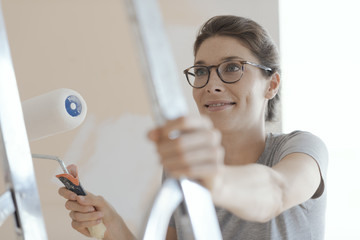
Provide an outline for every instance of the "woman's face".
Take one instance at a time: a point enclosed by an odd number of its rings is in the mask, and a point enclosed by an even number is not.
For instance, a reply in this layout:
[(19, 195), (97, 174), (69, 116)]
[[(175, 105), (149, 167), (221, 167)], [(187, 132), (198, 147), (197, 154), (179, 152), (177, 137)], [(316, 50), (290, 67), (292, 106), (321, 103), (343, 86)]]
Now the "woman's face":
[[(209, 116), (216, 127), (222, 130), (241, 130), (245, 128), (255, 128), (264, 123), (264, 114), (267, 101), (266, 95), (270, 84), (269, 79), (264, 76), (259, 68), (246, 64), (244, 67), (244, 72), (240, 81), (230, 84), (222, 82), (216, 72), (216, 68), (212, 68), (209, 81), (205, 87), (199, 89), (193, 88), (193, 96), (200, 113)], [(243, 45), (240, 41), (234, 38), (225, 36), (216, 36), (205, 40), (201, 45), (195, 57), (195, 65), (217, 65), (230, 58), (237, 57), (243, 60), (252, 62), (259, 63), (258, 59), (251, 54), (250, 50)]]

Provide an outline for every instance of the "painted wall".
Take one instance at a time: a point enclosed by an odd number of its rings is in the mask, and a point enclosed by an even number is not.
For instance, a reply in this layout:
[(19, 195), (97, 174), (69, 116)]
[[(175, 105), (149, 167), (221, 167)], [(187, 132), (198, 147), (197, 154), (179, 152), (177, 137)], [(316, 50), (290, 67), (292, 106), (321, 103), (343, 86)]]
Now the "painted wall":
[[(161, 171), (155, 150), (146, 137), (146, 133), (153, 125), (148, 97), (140, 75), (137, 54), (123, 1), (115, 0), (98, 1), (94, 0), (32, 0), (28, 1), (16, 0), (2, 0), (3, 8), (21, 100), (24, 100), (58, 88), (70, 88), (79, 92), (88, 104), (88, 116), (84, 123), (77, 129), (31, 143), (31, 152), (57, 155), (68, 164), (75, 163), (80, 167), (80, 177), (85, 188), (96, 194), (103, 195), (120, 213), (133, 231), (138, 235), (146, 211), (160, 183)], [(189, 1), (159, 0), (163, 14), (165, 25), (179, 69), (178, 73), (192, 113), (196, 114), (196, 109), (191, 97), (191, 92), (181, 71), (193, 63), (192, 44), (199, 26), (212, 15), (231, 14), (250, 17), (266, 27), (277, 43), (279, 42), (278, 0), (260, 1), (230, 0), (226, 1), (204, 0)], [(61, 171), (56, 162), (36, 158), (34, 165), (49, 239), (87, 239), (71, 228), (68, 212), (64, 207), (64, 200), (56, 193), (61, 183), (53, 176)], [(10, 218), (0, 229), (1, 239), (14, 239), (9, 231), (12, 222)]]

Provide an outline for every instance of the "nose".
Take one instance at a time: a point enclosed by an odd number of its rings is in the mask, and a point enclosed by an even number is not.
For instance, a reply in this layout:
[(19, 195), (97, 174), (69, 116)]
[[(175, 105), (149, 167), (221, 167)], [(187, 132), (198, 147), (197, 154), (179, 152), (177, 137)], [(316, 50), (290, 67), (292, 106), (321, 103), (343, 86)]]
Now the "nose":
[(211, 93), (216, 93), (223, 92), (225, 89), (224, 82), (222, 82), (217, 72), (216, 68), (212, 68), (210, 72), (209, 82), (208, 83), (205, 87), (206, 92)]

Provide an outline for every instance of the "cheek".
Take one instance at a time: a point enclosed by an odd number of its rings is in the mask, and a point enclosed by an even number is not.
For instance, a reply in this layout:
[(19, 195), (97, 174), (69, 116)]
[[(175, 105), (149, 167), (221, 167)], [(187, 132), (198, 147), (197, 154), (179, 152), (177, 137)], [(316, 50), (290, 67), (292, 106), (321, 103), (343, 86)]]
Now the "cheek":
[(231, 89), (232, 94), (237, 97), (239, 106), (243, 107), (241, 108), (246, 108), (253, 105), (260, 99), (259, 88), (257, 88), (261, 86), (256, 86), (256, 83), (247, 79), (246, 80), (248, 81), (244, 81), (235, 87)]
[(193, 97), (195, 102), (198, 103), (199, 99), (200, 99), (200, 95), (198, 90), (194, 88), (193, 89)]
[(199, 89), (193, 89), (192, 93), (194, 101), (195, 101), (198, 107), (200, 106), (201, 92)]

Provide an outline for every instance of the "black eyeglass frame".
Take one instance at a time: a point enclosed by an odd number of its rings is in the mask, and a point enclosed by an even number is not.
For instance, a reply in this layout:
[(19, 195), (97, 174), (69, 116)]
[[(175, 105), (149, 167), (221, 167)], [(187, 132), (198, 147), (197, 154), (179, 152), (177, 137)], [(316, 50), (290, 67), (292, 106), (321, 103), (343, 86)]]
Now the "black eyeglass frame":
[[(265, 71), (269, 72), (273, 72), (273, 69), (270, 68), (263, 65), (247, 61), (242, 60), (238, 61), (243, 65), (241, 67), (242, 73), (238, 80), (232, 81), (230, 82), (223, 80), (219, 72), (219, 66), (223, 64), (224, 63), (236, 60), (237, 59), (232, 59), (219, 63), (221, 64), (208, 66), (202, 65), (195, 65), (188, 68), (183, 71), (184, 75), (185, 74), (187, 81), (191, 87), (196, 88), (201, 88), (205, 87), (208, 83), (210, 78), (211, 70), (211, 69), (215, 67), (216, 69), (217, 74), (221, 81), (225, 83), (230, 84), (240, 81), (244, 73), (244, 65), (247, 64), (257, 67)], [(193, 86), (190, 82), (188, 75), (189, 74), (193, 75), (188, 71), (192, 68), (194, 68), (195, 67), (204, 67), (207, 69), (208, 73), (208, 78), (206, 82), (203, 86), (199, 87)]]

